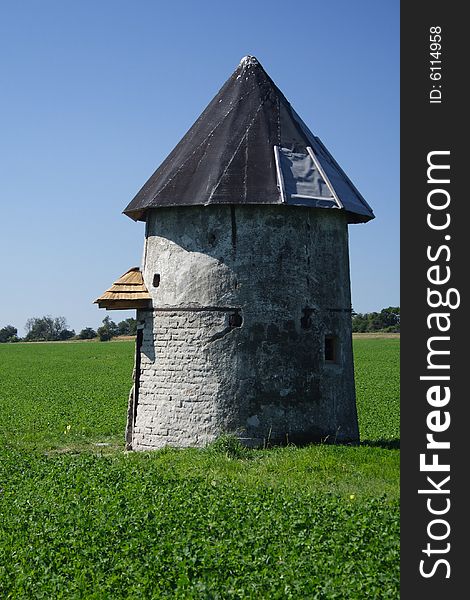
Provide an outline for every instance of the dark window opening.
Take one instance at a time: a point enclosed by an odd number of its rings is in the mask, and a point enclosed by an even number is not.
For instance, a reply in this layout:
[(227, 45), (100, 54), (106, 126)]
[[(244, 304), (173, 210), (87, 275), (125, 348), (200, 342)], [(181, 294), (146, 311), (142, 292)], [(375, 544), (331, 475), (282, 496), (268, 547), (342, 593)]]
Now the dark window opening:
[(242, 315), (238, 312), (229, 315), (229, 326), (232, 327), (241, 327), (243, 320)]
[(156, 273), (158, 274), (154, 274), (153, 281), (153, 286), (155, 287), (159, 287), (160, 283), (160, 274)]
[(303, 309), (302, 310), (303, 315), (300, 320), (301, 326), (302, 329), (307, 330), (311, 328), (312, 326), (312, 321), (311, 316), (314, 312), (314, 309), (312, 309), (307, 307)]
[(325, 362), (334, 363), (338, 363), (338, 339), (336, 336), (328, 335), (325, 338)]

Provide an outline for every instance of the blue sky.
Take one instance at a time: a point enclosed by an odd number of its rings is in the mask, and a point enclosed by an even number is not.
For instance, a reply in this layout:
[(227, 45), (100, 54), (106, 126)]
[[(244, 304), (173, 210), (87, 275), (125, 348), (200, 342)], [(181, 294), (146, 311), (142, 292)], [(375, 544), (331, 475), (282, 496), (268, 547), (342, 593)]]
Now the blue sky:
[(0, 327), (12, 323), (23, 336), (26, 319), (37, 315), (66, 316), (70, 328), (96, 327), (107, 314), (117, 321), (134, 313), (101, 311), (91, 302), (127, 269), (141, 263), (144, 228), (120, 213), (200, 114), (245, 54), (255, 55), (310, 128), (323, 141), (375, 211), (376, 219), (368, 224), (350, 226), (351, 273), (354, 310), (364, 313), (399, 303), (399, 0), (315, 1), (289, 3), (272, 0), (225, 2), (220, 1), (80, 0), (3, 0), (0, 4), (0, 176), (1, 233), (0, 238)]

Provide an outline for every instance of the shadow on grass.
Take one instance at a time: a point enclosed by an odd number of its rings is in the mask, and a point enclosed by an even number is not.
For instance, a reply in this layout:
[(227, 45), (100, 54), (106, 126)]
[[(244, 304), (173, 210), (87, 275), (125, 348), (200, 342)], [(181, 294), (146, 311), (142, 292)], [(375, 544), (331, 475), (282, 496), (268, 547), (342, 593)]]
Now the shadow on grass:
[(386, 449), (400, 449), (400, 438), (393, 438), (395, 439), (390, 439), (368, 440), (362, 440), (360, 443), (361, 446), (374, 447), (378, 447)]

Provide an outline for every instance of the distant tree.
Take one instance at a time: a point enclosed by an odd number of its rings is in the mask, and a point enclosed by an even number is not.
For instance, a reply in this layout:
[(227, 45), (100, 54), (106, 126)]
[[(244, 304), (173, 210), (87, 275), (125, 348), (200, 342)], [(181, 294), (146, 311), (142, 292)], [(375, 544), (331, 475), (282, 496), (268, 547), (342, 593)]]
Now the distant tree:
[(117, 324), (119, 335), (136, 335), (137, 329), (137, 322), (135, 318), (129, 318), (120, 322)]
[(368, 322), (364, 315), (360, 313), (353, 313), (352, 320), (352, 331), (355, 332), (364, 332), (366, 331)]
[(400, 307), (389, 307), (383, 309), (379, 312), (374, 312), (362, 314), (353, 312), (352, 315), (352, 332), (400, 332)]
[(70, 339), (75, 336), (75, 330), (71, 330), (65, 329), (61, 331), (59, 335), (59, 340), (64, 341)]
[(18, 341), (17, 334), (17, 329), (11, 325), (7, 325), (1, 329), (0, 330), (0, 343), (5, 343), (9, 342)]
[(25, 339), (27, 341), (55, 341), (64, 339), (68, 339), (73, 336), (76, 332), (67, 330), (67, 322), (65, 317), (58, 317), (54, 318), (50, 316), (45, 316), (40, 318), (36, 317), (28, 319), (25, 328), (27, 332)]
[(87, 328), (81, 330), (77, 337), (80, 339), (93, 339), (97, 336), (97, 332), (92, 328), (91, 327), (87, 327)]
[(382, 323), (384, 327), (398, 327), (399, 329), (400, 323), (400, 307), (390, 307), (382, 309), (381, 314)]
[(118, 327), (115, 322), (111, 320), (109, 316), (106, 316), (101, 323), (103, 323), (101, 327), (99, 327), (97, 331), (100, 341), (108, 341), (117, 335), (118, 335)]

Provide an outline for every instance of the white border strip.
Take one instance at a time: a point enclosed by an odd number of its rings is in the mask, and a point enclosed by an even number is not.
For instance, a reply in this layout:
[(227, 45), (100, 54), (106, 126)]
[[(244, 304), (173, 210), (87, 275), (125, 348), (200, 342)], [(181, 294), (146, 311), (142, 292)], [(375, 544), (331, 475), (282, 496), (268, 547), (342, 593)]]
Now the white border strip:
[(310, 196), (299, 194), (290, 194), (290, 198), (293, 199), (302, 199), (320, 201), (325, 201), (327, 202), (336, 201), (334, 197), (333, 196), (329, 197), (317, 196)]
[(309, 146), (306, 147), (307, 151), (314, 163), (324, 179), (331, 193), (339, 207), (343, 210), (344, 206), (337, 195), (329, 179), (321, 166), (314, 153), (312, 148)]
[(373, 214), (373, 210), (371, 206), (367, 202), (351, 180), (348, 176), (339, 165), (336, 160), (327, 149), (319, 137), (314, 136), (315, 141), (319, 144), (326, 156), (330, 158), (332, 162), (350, 185), (356, 193), (359, 199), (369, 210)]
[(287, 203), (285, 192), (284, 180), (281, 169), (280, 162), (279, 147), (275, 145), (274, 147), (274, 153), (278, 183), (281, 195), (281, 199), (282, 203)]

